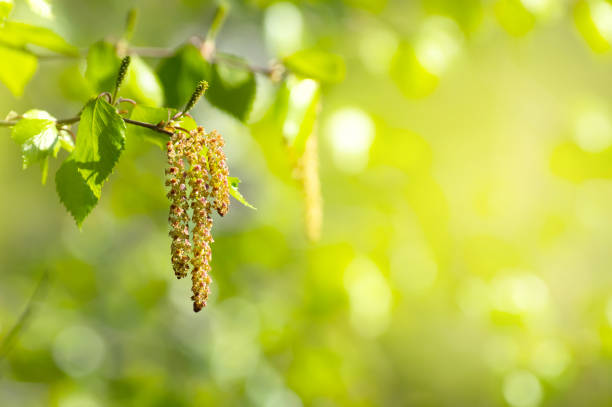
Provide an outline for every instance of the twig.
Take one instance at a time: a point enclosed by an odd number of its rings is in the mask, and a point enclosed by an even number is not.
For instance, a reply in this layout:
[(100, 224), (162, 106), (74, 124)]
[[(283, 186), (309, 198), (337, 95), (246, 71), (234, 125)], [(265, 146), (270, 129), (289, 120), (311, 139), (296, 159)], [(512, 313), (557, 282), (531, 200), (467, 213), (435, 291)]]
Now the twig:
[[(175, 50), (171, 48), (155, 47), (129, 47), (125, 52), (126, 55), (137, 56), (148, 58), (165, 58), (170, 57), (175, 54)], [(259, 73), (268, 76), (274, 71), (271, 68), (260, 66), (251, 65), (243, 62), (226, 58), (221, 54), (217, 54), (210, 59), (212, 63), (221, 61), (250, 71), (255, 73)], [(32, 55), (38, 58), (42, 61), (48, 60), (65, 59), (79, 58), (79, 56), (75, 56), (58, 54), (40, 54), (32, 53)], [(84, 57), (87, 52), (85, 49), (80, 57)]]
[(48, 282), (49, 272), (45, 270), (34, 290), (28, 302), (26, 307), (15, 324), (6, 336), (5, 336), (0, 344), (0, 362), (2, 362), (10, 351), (15, 340), (28, 322), (33, 312), (37, 302), (42, 296)]
[[(126, 118), (122, 118), (125, 122), (134, 125), (150, 129), (165, 134), (171, 135), (174, 133), (165, 129), (154, 124), (132, 120)], [(81, 117), (72, 117), (72, 118), (57, 120), (57, 125), (71, 124), (79, 121)], [(19, 121), (12, 121), (0, 120), (0, 127), (10, 127), (16, 125)]]
[(173, 132), (165, 129), (166, 128), (158, 127), (157, 125), (133, 120), (125, 118), (122, 119), (127, 123), (150, 129), (158, 132), (163, 133), (170, 135), (173, 135)]

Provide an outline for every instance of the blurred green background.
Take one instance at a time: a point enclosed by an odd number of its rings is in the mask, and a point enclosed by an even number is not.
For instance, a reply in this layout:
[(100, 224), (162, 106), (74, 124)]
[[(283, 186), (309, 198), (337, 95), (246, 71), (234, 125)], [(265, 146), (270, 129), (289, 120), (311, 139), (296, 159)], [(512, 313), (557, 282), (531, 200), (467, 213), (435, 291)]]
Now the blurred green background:
[[(245, 126), (202, 101), (193, 112), (200, 124), (224, 133), (232, 175), (242, 178), (241, 191), (259, 209), (255, 212), (234, 202), (229, 215), (214, 224), (212, 299), (204, 312), (193, 314), (189, 299), (189, 282), (174, 280), (170, 262), (163, 180), (164, 155), (156, 146), (131, 139), (94, 212), (79, 231), (56, 197), (52, 180), (42, 188), (37, 167), (22, 171), (19, 150), (5, 129), (0, 129), (0, 341), (6, 338), (45, 272), (50, 277), (8, 354), (0, 360), (0, 405), (78, 407), (119, 406), (264, 406), (268, 407), (401, 406), (612, 406), (612, 57), (612, 2), (601, 0), (319, 0), (289, 2), (233, 1), (231, 13), (217, 40), (218, 49), (244, 56), (253, 64), (264, 66), (272, 59), (310, 46), (339, 54), (346, 59), (347, 77), (341, 84), (324, 86), (318, 137), (324, 220), (320, 241), (311, 243), (305, 236), (303, 193), (292, 177), (280, 134), (267, 131), (260, 121), (273, 98), (274, 85), (261, 76), (251, 125)], [(52, 0), (53, 19), (34, 13), (25, 2), (17, 1), (12, 19), (50, 27), (82, 49), (104, 37), (120, 37), (128, 9), (136, 7), (141, 12), (132, 45), (175, 47), (208, 29), (215, 4), (199, 0), (105, 1)], [(4, 86), (0, 87), (0, 115), (35, 108), (47, 109), (57, 117), (72, 117), (83, 104), (70, 92), (74, 60), (43, 60), (22, 98), (15, 99)]]

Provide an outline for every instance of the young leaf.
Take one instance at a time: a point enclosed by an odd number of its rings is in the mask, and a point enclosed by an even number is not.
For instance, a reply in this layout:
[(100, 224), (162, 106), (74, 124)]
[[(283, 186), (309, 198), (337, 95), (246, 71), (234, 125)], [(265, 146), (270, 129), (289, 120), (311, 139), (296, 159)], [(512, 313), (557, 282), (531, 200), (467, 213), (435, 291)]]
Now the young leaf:
[(22, 119), (13, 127), (11, 137), (21, 148), (24, 169), (34, 163), (41, 163), (47, 159), (53, 152), (55, 147), (58, 142), (58, 131), (56, 125), (56, 119), (44, 111), (38, 110), (30, 110), (24, 114)]
[(189, 131), (196, 129), (198, 126), (194, 119), (190, 116), (183, 115), (179, 120), (175, 122), (177, 126), (181, 127)]
[(198, 48), (191, 44), (187, 44), (179, 49), (172, 57), (162, 60), (157, 69), (157, 73), (162, 84), (165, 96), (167, 105), (174, 108), (182, 108), (190, 97), (199, 81), (204, 80), (208, 80), (210, 76), (210, 65), (202, 56)]
[(287, 57), (283, 61), (285, 66), (296, 75), (317, 80), (326, 83), (336, 83), (341, 82), (344, 78), (346, 69), (344, 61), (342, 57), (338, 55), (332, 54), (317, 50), (301, 50)]
[(235, 177), (228, 177), (228, 181), (230, 185), (230, 194), (237, 200), (244, 205), (250, 208), (255, 209), (257, 209), (256, 208), (246, 201), (246, 200), (240, 192), (239, 193), (238, 187), (240, 183), (241, 182), (239, 178)]
[(252, 107), (256, 91), (256, 80), (253, 72), (243, 67), (246, 63), (244, 60), (238, 57), (227, 55), (223, 55), (220, 61), (213, 65), (209, 82), (210, 87), (205, 95), (206, 99), (214, 106), (228, 113), (243, 122), (247, 119)]
[(1, 21), (7, 18), (13, 8), (14, 2), (13, 0), (0, 0), (0, 21)]
[(54, 150), (54, 157), (56, 157), (60, 147), (64, 149), (70, 153), (72, 153), (75, 147), (74, 141), (73, 140), (70, 135), (65, 133), (66, 132), (59, 132), (58, 138), (59, 142), (59, 146), (57, 146)]
[(0, 44), (0, 76), (0, 81), (3, 82), (13, 95), (18, 97), (22, 95), (25, 87), (35, 72), (37, 67), (37, 58), (25, 51), (9, 47), (6, 47)]
[(112, 106), (102, 98), (96, 98), (87, 103), (82, 112), (77, 135), (77, 140), (75, 148), (56, 173), (56, 188), (61, 201), (74, 218), (79, 227), (98, 201), (101, 193), (101, 187), (112, 171), (124, 148), (126, 128), (123, 120)]
[(0, 29), (0, 37), (3, 43), (20, 48), (28, 44), (39, 46), (61, 54), (72, 56), (78, 56), (78, 49), (68, 43), (60, 36), (51, 30), (47, 28), (35, 26), (24, 23), (7, 21)]

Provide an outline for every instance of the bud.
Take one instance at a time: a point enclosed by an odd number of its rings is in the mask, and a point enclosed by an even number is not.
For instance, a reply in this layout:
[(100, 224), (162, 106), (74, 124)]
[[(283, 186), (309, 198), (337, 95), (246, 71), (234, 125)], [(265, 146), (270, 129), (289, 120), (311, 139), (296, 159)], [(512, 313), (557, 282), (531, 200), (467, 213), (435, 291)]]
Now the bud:
[(115, 86), (115, 95), (121, 86), (127, 74), (131, 59), (130, 56), (125, 56), (122, 61), (119, 69)]
[(182, 113), (187, 113), (192, 109), (208, 88), (208, 82), (202, 80), (197, 85), (195, 90), (191, 96)]

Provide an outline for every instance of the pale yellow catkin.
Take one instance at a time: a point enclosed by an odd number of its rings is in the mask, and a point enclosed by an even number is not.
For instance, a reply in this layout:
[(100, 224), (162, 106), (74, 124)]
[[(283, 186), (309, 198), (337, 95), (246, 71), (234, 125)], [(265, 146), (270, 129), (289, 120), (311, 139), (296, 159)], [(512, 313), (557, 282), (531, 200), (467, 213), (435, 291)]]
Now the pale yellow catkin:
[(167, 150), (168, 166), (165, 171), (166, 175), (166, 180), (165, 185), (169, 187), (169, 191), (167, 196), (171, 202), (168, 219), (170, 226), (169, 234), (172, 239), (171, 248), (171, 258), (175, 275), (178, 279), (187, 276), (189, 268), (189, 254), (191, 250), (191, 244), (189, 238), (189, 218), (188, 214), (189, 204), (187, 198), (186, 175), (185, 166), (183, 158), (186, 144), (186, 138), (184, 134), (180, 132), (175, 132), (167, 145)]
[[(215, 210), (222, 216), (226, 214), (229, 208), (229, 173), (223, 148), (224, 140), (216, 130), (207, 135), (201, 126), (187, 134), (183, 131), (176, 131), (167, 145), (168, 168), (166, 170), (166, 184), (169, 188), (168, 197), (171, 203), (169, 216), (172, 262), (175, 275), (179, 278), (185, 277), (191, 269), (193, 310), (197, 312), (206, 306), (210, 292), (211, 279), (210, 275), (212, 254), (211, 245), (214, 241), (211, 234), (213, 223), (211, 211)], [(191, 233), (189, 229), (190, 221), (193, 226)]]

